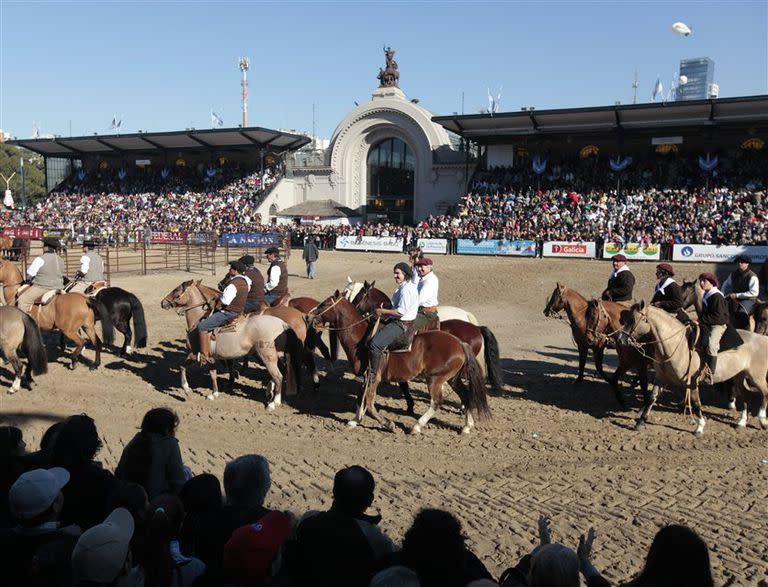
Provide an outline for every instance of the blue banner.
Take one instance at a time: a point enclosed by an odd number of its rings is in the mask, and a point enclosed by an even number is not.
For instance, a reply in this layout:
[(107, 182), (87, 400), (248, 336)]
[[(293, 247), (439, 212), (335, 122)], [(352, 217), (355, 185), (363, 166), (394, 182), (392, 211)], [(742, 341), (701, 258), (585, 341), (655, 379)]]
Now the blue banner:
[(219, 242), (219, 246), (225, 246), (260, 247), (281, 246), (282, 242), (282, 235), (278, 233), (226, 233), (221, 235)]
[(536, 242), (532, 240), (511, 240), (507, 239), (487, 240), (457, 239), (456, 254), (463, 254), (486, 255), (512, 256), (519, 256), (536, 257)]

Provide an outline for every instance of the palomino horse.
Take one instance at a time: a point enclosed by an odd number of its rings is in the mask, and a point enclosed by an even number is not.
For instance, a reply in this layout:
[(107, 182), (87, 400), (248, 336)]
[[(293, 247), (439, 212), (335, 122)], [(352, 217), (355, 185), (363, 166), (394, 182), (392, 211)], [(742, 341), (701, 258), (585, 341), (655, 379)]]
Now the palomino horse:
[[(0, 310), (0, 350), (5, 358), (10, 362), (14, 370), (15, 378), (9, 390), (11, 394), (16, 393), (23, 384), (26, 389), (31, 389), (32, 374), (39, 375), (47, 372), (48, 363), (46, 351), (39, 328), (32, 318), (14, 306), (2, 306)], [(17, 354), (18, 348), (22, 348), (27, 358), (27, 371), (22, 375), (22, 364)]]
[[(295, 393), (301, 368), (299, 363), (302, 346), (295, 332), (282, 320), (274, 316), (247, 315), (230, 331), (226, 329), (218, 333), (215, 340), (211, 340), (211, 356), (215, 359), (230, 361), (252, 355), (258, 356), (271, 377), (271, 388), (268, 392), (267, 410), (275, 410), (282, 402), (283, 376), (278, 365), (278, 352), (284, 352), (286, 359), (286, 392)], [(186, 393), (192, 392), (186, 377), (187, 368), (197, 361), (198, 339), (197, 325), (212, 307), (219, 294), (217, 290), (200, 285), (199, 281), (188, 280), (182, 283), (162, 299), (161, 304), (162, 309), (176, 309), (177, 313), (185, 315), (187, 326), (187, 344), (189, 352), (181, 367), (181, 386)], [(213, 391), (206, 398), (212, 400), (218, 397), (217, 371), (214, 364), (210, 369)]]
[(1, 284), (5, 305), (13, 305), (15, 299), (16, 293), (23, 282), (23, 277), (21, 272), (17, 266), (12, 262), (8, 260), (0, 260), (0, 286)]
[[(260, 315), (273, 316), (279, 318), (289, 325), (301, 343), (304, 348), (302, 355), (305, 364), (312, 377), (315, 390), (317, 390), (319, 383), (319, 378), (311, 348), (307, 345), (308, 335), (308, 328), (305, 320), (305, 316), (301, 311), (289, 306), (281, 305), (269, 307), (262, 303), (262, 307), (251, 314)], [(219, 290), (202, 285), (197, 284), (200, 290), (207, 299), (216, 299), (220, 294)]]
[(603, 358), (606, 342), (605, 338), (596, 337), (593, 344), (588, 341), (585, 315), (587, 307), (587, 300), (575, 290), (568, 288), (558, 282), (549, 299), (544, 310), (544, 315), (548, 317), (556, 315), (564, 309), (571, 327), (573, 339), (577, 346), (579, 354), (579, 367), (576, 383), (583, 382), (588, 350), (592, 349), (594, 356), (596, 369), (600, 376), (607, 380), (608, 379), (603, 370)]
[[(419, 376), (425, 377), (431, 398), (429, 409), (412, 428), (413, 434), (420, 433), (442, 404), (442, 387), (447, 381), (459, 396), (465, 408), (465, 424), (461, 432), (465, 434), (469, 433), (474, 425), (474, 418), (488, 418), (490, 414), (481, 370), (469, 346), (446, 332), (433, 330), (416, 335), (409, 351), (387, 353), (389, 358), (384, 358), (372, 381), (366, 382), (355, 417), (347, 423), (352, 427), (361, 423), (368, 409), (375, 420), (389, 429), (394, 430), (393, 422), (379, 415), (375, 405), (376, 390), (381, 380), (405, 383)], [(366, 340), (369, 329), (367, 321), (339, 290), (322, 302), (309, 316), (315, 325), (328, 324), (337, 329), (340, 343), (353, 367), (354, 373), (359, 373), (367, 356)], [(470, 382), (468, 388), (462, 380), (462, 376)]]
[[(458, 319), (443, 319), (442, 305), (439, 309), (439, 330), (450, 333), (469, 345), (476, 357), (494, 392), (500, 394), (503, 390), (503, 380), (501, 372), (498, 343), (496, 337), (489, 328)], [(391, 308), (391, 300), (385, 293), (373, 286), (375, 282), (370, 284), (366, 281), (363, 287), (356, 296), (352, 299), (352, 303), (358, 311), (365, 315), (374, 314), (377, 307)], [(411, 410), (413, 404), (409, 392), (407, 392), (406, 400)]]
[(756, 334), (760, 334), (768, 336), (768, 302), (756, 302), (751, 314), (754, 320), (754, 331)]
[[(635, 305), (622, 316), (623, 331), (634, 340), (650, 335), (654, 353), (655, 370), (658, 381), (669, 386), (681, 386), (689, 393), (696, 420), (695, 435), (703, 435), (705, 420), (701, 408), (698, 385), (701, 363), (699, 354), (688, 346), (687, 331), (690, 326), (681, 324), (677, 319), (666, 312), (653, 306), (647, 306), (642, 302)], [(768, 417), (765, 412), (768, 407), (768, 337), (741, 330), (739, 334), (744, 342), (741, 346), (718, 354), (718, 361), (714, 379), (715, 384), (733, 378), (744, 406), (737, 427), (742, 429), (746, 426), (748, 414), (748, 386), (756, 387), (763, 396), (758, 418), (763, 429), (768, 428)], [(652, 405), (646, 405), (644, 409), (650, 412)]]
[[(95, 361), (88, 366), (92, 370), (98, 368), (101, 363), (102, 340), (97, 336), (95, 322), (101, 319), (103, 342), (108, 345), (113, 343), (113, 329), (107, 310), (103, 304), (97, 300), (80, 293), (61, 293), (54, 296), (52, 300), (45, 304), (35, 303), (32, 307), (30, 313), (42, 331), (51, 331), (57, 329), (68, 339), (75, 343), (76, 347), (71, 356), (70, 369), (75, 369), (86, 340), (80, 336), (81, 329), (95, 347)], [(63, 339), (61, 347), (64, 351)]]
[[(756, 313), (759, 302), (755, 304), (749, 314), (745, 313), (737, 301), (726, 297), (727, 306), (729, 313), (729, 322), (732, 327), (738, 329), (743, 329), (751, 331), (755, 330)], [(702, 310), (702, 301), (704, 292), (697, 281), (684, 281), (681, 287), (684, 310), (694, 306), (698, 315), (700, 315)]]
[[(461, 320), (475, 325), (479, 325), (477, 318), (471, 313), (460, 308), (452, 306), (447, 306), (439, 305), (440, 320)], [(354, 283), (348, 275), (348, 283), (343, 292), (349, 301), (353, 301), (362, 289), (366, 287), (373, 287), (375, 280), (369, 284), (366, 280), (365, 283), (355, 282)]]
[[(648, 372), (649, 360), (645, 354), (632, 345), (622, 344), (620, 334), (622, 333), (621, 314), (629, 310), (624, 306), (611, 301), (604, 301), (593, 299), (588, 302), (585, 314), (586, 337), (588, 344), (594, 345), (610, 336), (616, 341), (616, 348), (619, 359), (619, 364), (615, 372), (608, 380), (620, 405), (627, 408), (619, 387), (619, 380), (630, 369), (636, 370), (639, 376), (640, 384), (647, 406), (650, 401), (648, 389)], [(643, 413), (636, 426), (638, 430), (647, 420), (647, 414)], [(654, 388), (653, 393), (657, 394), (658, 390)]]
[[(147, 344), (147, 330), (143, 307), (139, 299), (133, 294), (119, 287), (107, 287), (106, 282), (100, 281), (88, 286), (84, 293), (88, 295), (92, 295), (106, 307), (113, 325), (124, 337), (124, 343), (118, 355), (132, 354), (131, 342), (133, 336), (135, 348), (145, 348)], [(133, 318), (135, 333), (131, 329), (130, 322)]]

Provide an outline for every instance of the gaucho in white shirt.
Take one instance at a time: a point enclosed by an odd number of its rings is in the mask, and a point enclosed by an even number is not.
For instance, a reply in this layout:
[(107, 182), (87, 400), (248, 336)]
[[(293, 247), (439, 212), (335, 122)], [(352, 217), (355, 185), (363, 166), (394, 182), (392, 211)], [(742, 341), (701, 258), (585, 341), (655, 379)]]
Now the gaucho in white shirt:
[(433, 271), (433, 261), (427, 257), (420, 257), (414, 263), (417, 274), (413, 278), (413, 282), (417, 284), (418, 292), (418, 313), (413, 326), (414, 331), (417, 331), (426, 325), (438, 319), (438, 300), (439, 280)]

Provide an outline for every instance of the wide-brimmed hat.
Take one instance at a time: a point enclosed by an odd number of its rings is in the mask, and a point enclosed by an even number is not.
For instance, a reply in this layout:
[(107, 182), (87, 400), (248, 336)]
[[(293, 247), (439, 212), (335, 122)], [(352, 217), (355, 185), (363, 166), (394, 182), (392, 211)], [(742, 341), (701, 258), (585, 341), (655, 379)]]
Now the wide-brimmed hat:
[(74, 577), (78, 581), (88, 581), (105, 584), (110, 584), (117, 578), (125, 564), (134, 530), (135, 525), (132, 515), (127, 509), (120, 507), (111, 512), (103, 523), (97, 525), (85, 531), (78, 540), (72, 554), (72, 568)]
[(717, 278), (713, 273), (709, 272), (704, 272), (699, 275), (698, 278), (699, 281), (704, 280), (709, 281), (712, 285), (717, 286), (718, 282)]
[(62, 245), (59, 239), (51, 237), (44, 237), (42, 240), (44, 246), (49, 247), (56, 249), (60, 249)]
[(611, 261), (616, 261), (627, 262), (627, 257), (623, 254), (619, 253), (611, 257)]
[(415, 266), (432, 266), (433, 262), (431, 258), (427, 257), (422, 257), (415, 261)]
[(656, 269), (665, 272), (670, 276), (674, 276), (674, 270), (671, 264), (667, 263), (661, 263), (656, 266)]
[(275, 255), (279, 255), (280, 252), (278, 247), (272, 246), (271, 246), (264, 251), (265, 255), (269, 255), (271, 254)]
[(245, 255), (238, 259), (238, 261), (246, 265), (247, 266), (251, 266), (255, 263), (255, 259), (253, 256), (249, 255)]
[(11, 487), (8, 496), (9, 506), (12, 514), (19, 519), (32, 519), (45, 512), (51, 506), (61, 490), (69, 482), (70, 474), (66, 469), (59, 467), (48, 469), (35, 469), (22, 474)]
[(243, 273), (247, 270), (247, 266), (243, 263), (237, 260), (230, 262), (230, 266), (233, 270), (234, 269), (240, 273)]

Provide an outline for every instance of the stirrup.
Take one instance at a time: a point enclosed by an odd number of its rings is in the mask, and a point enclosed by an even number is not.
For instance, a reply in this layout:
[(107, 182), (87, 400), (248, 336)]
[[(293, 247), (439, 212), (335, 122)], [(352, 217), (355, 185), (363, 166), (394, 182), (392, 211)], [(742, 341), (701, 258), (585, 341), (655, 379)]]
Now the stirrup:
[(211, 365), (215, 364), (215, 359), (200, 352), (198, 352), (197, 355), (197, 360), (200, 365)]

